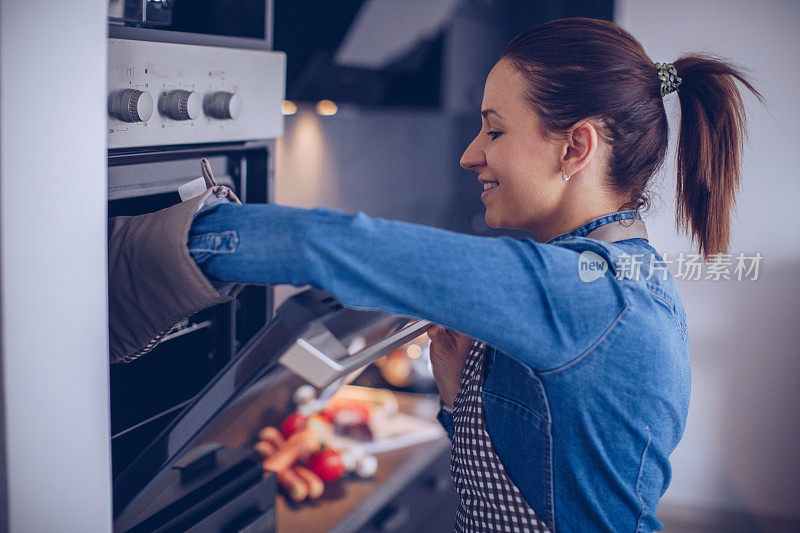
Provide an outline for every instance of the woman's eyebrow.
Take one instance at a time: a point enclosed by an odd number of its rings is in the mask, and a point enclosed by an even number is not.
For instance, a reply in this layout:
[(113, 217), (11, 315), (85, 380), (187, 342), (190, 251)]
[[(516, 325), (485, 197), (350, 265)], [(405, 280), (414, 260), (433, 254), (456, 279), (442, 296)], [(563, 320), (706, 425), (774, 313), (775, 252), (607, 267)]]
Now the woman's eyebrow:
[(497, 116), (498, 118), (502, 119), (503, 117), (498, 112), (493, 109), (489, 108), (481, 111), (481, 115), (484, 117), (488, 118), (488, 114), (493, 114)]

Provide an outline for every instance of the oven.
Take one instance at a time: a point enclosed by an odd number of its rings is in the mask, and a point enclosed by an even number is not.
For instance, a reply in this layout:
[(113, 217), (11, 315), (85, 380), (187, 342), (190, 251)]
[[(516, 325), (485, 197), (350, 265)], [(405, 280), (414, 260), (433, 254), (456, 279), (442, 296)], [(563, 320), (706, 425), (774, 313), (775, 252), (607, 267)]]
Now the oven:
[[(146, 213), (179, 202), (178, 187), (201, 175), (200, 160), (208, 159), (219, 183), (229, 186), (244, 203), (266, 203), (270, 200), (275, 139), (282, 135), (283, 120), (280, 108), (284, 96), (285, 54), (270, 51), (265, 28), (270, 27), (262, 1), (261, 32), (246, 38), (152, 29), (178, 22), (185, 4), (170, 2), (124, 2), (109, 2), (107, 134), (108, 160), (108, 217)], [(112, 474), (115, 481), (167, 429), (250, 339), (268, 322), (273, 312), (271, 288), (249, 285), (231, 302), (207, 309), (184, 320), (149, 353), (131, 362), (110, 366), (110, 398)], [(152, 516), (128, 524), (115, 520), (115, 530), (152, 529)], [(268, 500), (270, 491), (258, 472), (258, 483), (244, 483), (244, 492), (253, 492), (251, 485), (260, 487), (260, 499), (251, 497), (249, 502)], [(242, 452), (219, 452), (220, 460), (241, 463)], [(129, 487), (114, 481), (114, 504)], [(135, 26), (116, 25), (120, 20), (129, 23), (138, 16)], [(147, 504), (158, 507), (163, 498), (156, 498)], [(123, 17), (112, 16), (121, 4)], [(231, 509), (223, 517), (237, 515)]]
[[(177, 187), (200, 175), (200, 162), (204, 157), (210, 162), (219, 182), (232, 188), (243, 202), (260, 203), (269, 202), (273, 140), (282, 134), (281, 107), (285, 58), (280, 52), (109, 38), (108, 159), (108, 216), (133, 215), (160, 209), (179, 201)], [(183, 321), (149, 355), (134, 364), (111, 365), (111, 417), (113, 470), (116, 475), (131, 459), (180, 410), (267, 320), (271, 313), (271, 293), (269, 287), (246, 287), (235, 301), (202, 312)]]
[[(428, 328), (427, 322), (370, 311), (346, 309), (322, 289), (305, 288), (275, 308), (273, 290), (266, 286), (247, 286), (229, 303), (207, 309), (185, 319), (144, 356), (110, 366), (110, 401), (114, 531), (269, 531), (275, 528), (274, 502), (277, 485), (274, 474), (264, 472), (252, 446), (254, 435), (263, 425), (274, 424), (290, 411), (292, 390), (304, 382), (315, 386), (323, 400), (354, 377), (360, 369), (418, 336)], [(269, 50), (269, 31), (253, 35), (222, 35), (219, 28), (197, 33), (178, 28), (180, 2), (121, 2), (131, 13), (111, 19), (108, 43), (108, 216), (137, 215), (179, 203), (178, 187), (201, 176), (201, 159), (209, 160), (218, 183), (229, 186), (244, 203), (270, 203), (276, 140), (282, 133), (281, 104), (284, 96), (285, 54)], [(253, 16), (265, 17), (269, 28), (269, 2)], [(173, 10), (154, 21), (148, 10)]]

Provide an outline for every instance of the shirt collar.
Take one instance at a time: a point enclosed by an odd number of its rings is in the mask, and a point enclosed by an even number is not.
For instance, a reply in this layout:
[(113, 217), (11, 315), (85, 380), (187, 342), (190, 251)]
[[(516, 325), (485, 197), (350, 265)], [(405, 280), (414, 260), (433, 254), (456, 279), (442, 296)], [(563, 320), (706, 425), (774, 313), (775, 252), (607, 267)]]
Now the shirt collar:
[(559, 235), (548, 240), (547, 245), (570, 237), (583, 237), (603, 225), (621, 220), (634, 218), (642, 220), (637, 210), (623, 210), (595, 218), (584, 224), (568, 232)]

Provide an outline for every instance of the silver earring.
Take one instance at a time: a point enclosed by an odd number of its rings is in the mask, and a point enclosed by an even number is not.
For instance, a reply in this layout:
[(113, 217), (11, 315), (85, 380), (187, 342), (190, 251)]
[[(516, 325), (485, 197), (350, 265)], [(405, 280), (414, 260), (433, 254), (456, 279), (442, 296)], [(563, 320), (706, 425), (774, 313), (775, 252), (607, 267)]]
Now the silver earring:
[(562, 169), (562, 174), (561, 179), (566, 182), (568, 179), (569, 181), (570, 176), (566, 174), (567, 173), (563, 170)]

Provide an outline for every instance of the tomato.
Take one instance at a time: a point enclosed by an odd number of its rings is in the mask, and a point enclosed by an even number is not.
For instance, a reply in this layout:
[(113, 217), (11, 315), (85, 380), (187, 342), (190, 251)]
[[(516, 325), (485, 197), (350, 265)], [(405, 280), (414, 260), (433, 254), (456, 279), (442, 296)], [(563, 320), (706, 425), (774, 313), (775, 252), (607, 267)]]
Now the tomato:
[(332, 448), (326, 448), (313, 454), (308, 458), (307, 463), (308, 468), (320, 477), (324, 482), (331, 482), (341, 477), (345, 470), (345, 466), (340, 453)]
[(306, 426), (307, 418), (299, 413), (295, 412), (287, 417), (281, 425), (280, 430), (281, 434), (287, 439), (293, 434)]

